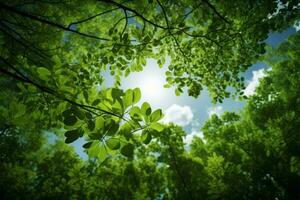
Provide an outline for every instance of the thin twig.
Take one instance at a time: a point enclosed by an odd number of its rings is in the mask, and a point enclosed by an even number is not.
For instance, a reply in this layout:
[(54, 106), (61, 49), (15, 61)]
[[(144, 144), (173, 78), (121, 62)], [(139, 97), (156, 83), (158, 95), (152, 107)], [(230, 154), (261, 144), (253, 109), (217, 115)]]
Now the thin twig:
[(230, 24), (230, 22), (223, 16), (219, 13), (215, 7), (216, 6), (214, 6), (207, 0), (201, 0), (208, 5), (214, 12), (215, 14), (216, 12), (217, 16), (227, 23)]
[(139, 13), (135, 10), (124, 5), (111, 0), (99, 0), (99, 1), (111, 4), (123, 9), (129, 11), (133, 13), (137, 16), (143, 20), (156, 27), (166, 30), (171, 28), (172, 29), (176, 29), (178, 28), (171, 27), (167, 27), (157, 24), (154, 22), (146, 18), (141, 14)]
[(127, 11), (124, 9), (123, 9), (125, 17), (125, 21), (126, 19), (125, 24), (123, 30), (120, 36), (121, 38), (125, 32), (126, 29), (128, 24), (128, 18)]
[(105, 41), (109, 41), (111, 39), (99, 37), (97, 36), (84, 33), (80, 32), (70, 28), (71, 27), (66, 27), (64, 26), (53, 22), (30, 14), (19, 10), (12, 7), (6, 5), (2, 3), (0, 3), (1, 10), (2, 9), (4, 9), (10, 12), (20, 15), (24, 17), (29, 18), (36, 21), (55, 27), (62, 30), (70, 32), (75, 33), (82, 36), (89, 38), (101, 40)]
[(33, 85), (42, 91), (52, 95), (64, 101), (68, 102), (73, 105), (80, 107), (85, 110), (94, 112), (93, 110), (96, 110), (112, 116), (114, 116), (122, 119), (125, 120), (124, 117), (114, 113), (96, 107), (78, 103), (61, 95), (52, 89), (37, 83), (33, 81), (24, 75), (4, 58), (0, 56), (0, 60), (10, 68), (17, 73), (17, 74), (10, 72), (0, 67), (0, 71), (5, 74), (10, 76), (20, 81), (28, 83)]
[(170, 26), (166, 11), (165, 10), (163, 6), (160, 2), (159, 0), (156, 0), (159, 5), (161, 8), (163, 12), (164, 17), (168, 28), (168, 31), (171, 36), (174, 40), (176, 45), (184, 57), (186, 57), (185, 53), (183, 51), (180, 46), (180, 45), (177, 39), (172, 33), (170, 28), (169, 28)]
[(72, 25), (75, 25), (86, 22), (95, 18), (102, 15), (112, 12), (112, 11), (120, 9), (121, 8), (115, 8), (99, 13), (96, 14), (87, 18), (74, 22), (70, 23), (68, 26), (68, 28), (71, 28)]

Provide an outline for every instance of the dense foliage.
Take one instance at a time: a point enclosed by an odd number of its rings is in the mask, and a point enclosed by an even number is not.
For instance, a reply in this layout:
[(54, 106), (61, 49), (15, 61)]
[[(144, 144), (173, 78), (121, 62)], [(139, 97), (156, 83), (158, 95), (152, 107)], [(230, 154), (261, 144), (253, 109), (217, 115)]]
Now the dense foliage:
[[(139, 1), (138, 5), (135, 1), (116, 2), (111, 0), (89, 1), (12, 1), (0, 3), (1, 11), (0, 31), (1, 49), (0, 55), (1, 65), (0, 72), (6, 76), (1, 79), (1, 92), (4, 99), (3, 106), (10, 109), (2, 111), (8, 125), (37, 130), (46, 129), (56, 131), (62, 129), (66, 130), (66, 142), (70, 143), (83, 136), (87, 141), (86, 146), (92, 156), (101, 152), (102, 158), (118, 149), (125, 155), (132, 156), (132, 150), (142, 141), (134, 137), (136, 132), (144, 130), (145, 138), (149, 138), (163, 130), (163, 126), (158, 122), (163, 116), (161, 110), (152, 111), (149, 103), (144, 103), (141, 107), (137, 106), (141, 96), (139, 89), (123, 91), (119, 88), (122, 76), (131, 72), (143, 70), (147, 58), (156, 58), (159, 65), (163, 65), (167, 57), (171, 60), (166, 76), (166, 87), (177, 86), (175, 92), (179, 95), (185, 86), (190, 96), (197, 97), (205, 86), (208, 90), (214, 102), (222, 102), (222, 99), (230, 96), (229, 88), (234, 89), (239, 97), (243, 97), (244, 84), (240, 72), (244, 71), (264, 53), (265, 40), (270, 31), (281, 30), (294, 23), (299, 16), (299, 7), (296, 1), (283, 2), (269, 1), (228, 1), (220, 3), (204, 0), (199, 2), (191, 1)], [(107, 69), (115, 78), (115, 88), (104, 88), (102, 73)]]
[(219, 117), (215, 114), (207, 121), (202, 129), (205, 139), (194, 137), (189, 150), (185, 148), (182, 137), (186, 135), (182, 128), (172, 125), (165, 128), (158, 139), (150, 141), (145, 137), (146, 146), (140, 146), (136, 151), (133, 159), (117, 156), (107, 158), (103, 163), (96, 159), (82, 160), (75, 154), (73, 149), (59, 140), (53, 144), (49, 144), (42, 135), (8, 126), (1, 129), (1, 138), (0, 142), (1, 154), (1, 193), (5, 199), (155, 199), (300, 199), (299, 187), (300, 183), (300, 137), (298, 133), (300, 122), (300, 95), (300, 70), (299, 66), (300, 34), (297, 34), (268, 56), (269, 63), (272, 68), (261, 82), (256, 94), (250, 98), (244, 110), (240, 115), (233, 113), (226, 113)]
[[(293, 24), (299, 17), (300, 8), (297, 1), (220, 1), (167, 0), (122, 1), (103, 0), (95, 1), (21, 1), (13, 0), (8, 2), (0, 2), (0, 171), (0, 191), (2, 199), (296, 199), (300, 199), (300, 115), (300, 33), (296, 34), (276, 50), (265, 53), (265, 40), (271, 31), (279, 31)], [(242, 113), (226, 113), (220, 117), (214, 115), (203, 126), (204, 139), (195, 138), (189, 147), (182, 142), (186, 134), (182, 128), (172, 124), (164, 125), (159, 121), (163, 118), (162, 109), (153, 110), (148, 102), (140, 103), (141, 93), (139, 88), (123, 91), (120, 87), (122, 77), (136, 71), (142, 71), (147, 58), (155, 58), (161, 67), (169, 56), (171, 62), (166, 73), (166, 87), (177, 86), (175, 91), (178, 95), (186, 88), (190, 96), (198, 97), (203, 88), (207, 88), (214, 102), (220, 102), (230, 95), (243, 97), (244, 79), (240, 74), (259, 59), (264, 60), (271, 68), (261, 83), (255, 95), (249, 98)], [(88, 160), (81, 159), (68, 144), (82, 137), (86, 142), (83, 146), (89, 156)], [(107, 88), (103, 85), (104, 77), (101, 73), (107, 69), (115, 78), (115, 87)], [(52, 144), (44, 132), (52, 132), (59, 139)]]

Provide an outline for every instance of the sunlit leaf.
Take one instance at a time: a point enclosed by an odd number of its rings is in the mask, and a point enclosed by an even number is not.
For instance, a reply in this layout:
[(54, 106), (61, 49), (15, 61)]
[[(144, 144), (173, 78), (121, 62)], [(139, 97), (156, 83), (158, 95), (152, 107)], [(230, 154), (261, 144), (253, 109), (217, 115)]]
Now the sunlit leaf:
[(120, 142), (120, 140), (116, 138), (109, 138), (106, 142), (106, 144), (110, 149), (115, 150), (119, 149), (121, 145)]
[(151, 108), (149, 103), (148, 102), (144, 102), (141, 107), (142, 114), (145, 116), (149, 116), (151, 113)]
[(95, 121), (95, 129), (98, 131), (102, 131), (104, 128), (105, 121), (103, 117), (102, 116), (98, 116)]
[(159, 123), (155, 122), (150, 124), (150, 128), (151, 128), (159, 132), (163, 131), (164, 129), (164, 125), (163, 125)]
[(141, 98), (141, 92), (139, 88), (135, 88), (133, 91), (133, 103), (135, 103), (139, 102), (139, 101)]
[(136, 106), (135, 106), (130, 110), (130, 114), (131, 118), (135, 119), (136, 120), (141, 121), (142, 119), (142, 113), (140, 108)]
[(152, 122), (156, 122), (160, 120), (163, 116), (162, 111), (161, 109), (158, 109), (154, 111), (150, 116), (150, 121)]
[(42, 67), (38, 67), (37, 70), (38, 75), (39, 73), (39, 77), (43, 80), (47, 81), (50, 77), (51, 76), (51, 72), (46, 68)]
[(123, 98), (124, 104), (125, 109), (129, 107), (129, 106), (133, 104), (133, 91), (130, 89), (128, 89), (128, 91), (127, 89)]

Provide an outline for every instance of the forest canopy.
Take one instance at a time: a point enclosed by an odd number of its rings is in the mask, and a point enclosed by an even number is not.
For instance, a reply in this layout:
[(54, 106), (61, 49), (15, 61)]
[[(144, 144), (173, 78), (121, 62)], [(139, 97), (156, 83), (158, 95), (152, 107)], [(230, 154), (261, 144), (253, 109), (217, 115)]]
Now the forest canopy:
[[(114, 1), (110, 0), (68, 1), (43, 0), (31, 1), (12, 0), (8, 2), (0, 2), (0, 95), (0, 192), (5, 199), (300, 199), (300, 180), (300, 103), (300, 36), (298, 31), (276, 49), (267, 48), (266, 40), (271, 32), (279, 32), (294, 25), (300, 18), (300, 7), (298, 1), (260, 1), (168, 0)], [(186, 91), (190, 97), (198, 97), (203, 90), (208, 91), (214, 103), (221, 103), (226, 98), (244, 99), (246, 105), (240, 113), (227, 112), (220, 116), (214, 115), (206, 121), (202, 129), (205, 138), (195, 137), (187, 148), (182, 139), (187, 134), (181, 126), (163, 123), (164, 111), (160, 109), (153, 109), (149, 102), (140, 102), (142, 93), (139, 88), (122, 90), (122, 79), (130, 74), (143, 71), (149, 58), (155, 59), (161, 68), (170, 59), (166, 73), (166, 88), (174, 87), (177, 96)], [(258, 61), (263, 61), (270, 67), (253, 96), (247, 98), (244, 94), (245, 80), (242, 73)], [(83, 147), (89, 156), (86, 160), (79, 157), (70, 144), (79, 139), (85, 139)], [(109, 71), (115, 82), (113, 87), (105, 87), (103, 71)], [(52, 132), (58, 139), (51, 143), (46, 132)]]

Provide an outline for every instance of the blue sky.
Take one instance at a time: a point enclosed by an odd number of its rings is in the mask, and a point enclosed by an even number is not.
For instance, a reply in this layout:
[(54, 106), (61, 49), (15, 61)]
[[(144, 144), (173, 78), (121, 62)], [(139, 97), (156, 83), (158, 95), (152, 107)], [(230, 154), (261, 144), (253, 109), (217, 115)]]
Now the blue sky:
[[(238, 112), (242, 109), (246, 102), (229, 98), (224, 100), (222, 104), (213, 105), (208, 93), (205, 89), (198, 98), (189, 97), (186, 92), (180, 96), (176, 96), (173, 88), (163, 88), (165, 81), (165, 72), (167, 67), (167, 63), (163, 68), (159, 68), (155, 60), (148, 60), (145, 69), (141, 72), (132, 73), (127, 77), (122, 79), (122, 89), (141, 87), (142, 97), (141, 102), (146, 101), (154, 108), (161, 108), (165, 114), (164, 122), (173, 122), (183, 126), (188, 135), (185, 139), (185, 143), (189, 143), (194, 135), (202, 137), (202, 134), (200, 130), (201, 127), (211, 114), (221, 114), (225, 111)], [(264, 77), (263, 69), (269, 67), (265, 64), (260, 62), (253, 65), (243, 74), (246, 80), (247, 92), (252, 93), (259, 82), (259, 78)], [(295, 28), (290, 28), (280, 33), (270, 33), (266, 41), (269, 46), (276, 47), (288, 37), (296, 32)], [(86, 157), (81, 146), (85, 142), (82, 140), (78, 140), (71, 145), (75, 146), (76, 152), (82, 157)], [(105, 84), (108, 87), (113, 85), (113, 77), (109, 76), (109, 72), (105, 72), (104, 75), (106, 79)]]

